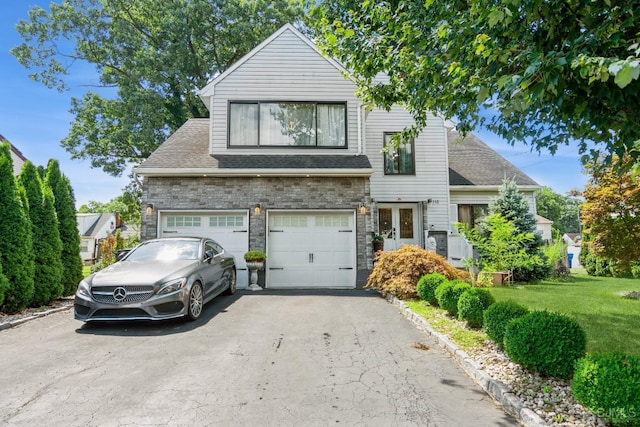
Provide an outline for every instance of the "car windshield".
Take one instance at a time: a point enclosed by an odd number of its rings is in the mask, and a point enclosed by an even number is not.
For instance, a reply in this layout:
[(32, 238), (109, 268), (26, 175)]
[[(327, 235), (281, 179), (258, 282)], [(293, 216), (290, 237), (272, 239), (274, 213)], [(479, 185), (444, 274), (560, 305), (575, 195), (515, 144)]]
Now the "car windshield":
[(178, 240), (158, 240), (141, 245), (133, 251), (126, 259), (126, 261), (163, 261), (186, 260), (196, 260), (199, 256), (199, 249), (200, 245), (198, 241)]

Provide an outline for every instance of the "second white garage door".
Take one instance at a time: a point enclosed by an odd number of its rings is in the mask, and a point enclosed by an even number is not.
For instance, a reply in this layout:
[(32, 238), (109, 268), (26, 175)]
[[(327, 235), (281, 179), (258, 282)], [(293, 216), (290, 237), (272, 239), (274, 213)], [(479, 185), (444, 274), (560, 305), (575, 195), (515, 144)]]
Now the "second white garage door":
[(356, 235), (354, 211), (303, 211), (273, 212), (268, 213), (268, 228), (267, 287), (274, 288), (354, 288), (356, 280)]

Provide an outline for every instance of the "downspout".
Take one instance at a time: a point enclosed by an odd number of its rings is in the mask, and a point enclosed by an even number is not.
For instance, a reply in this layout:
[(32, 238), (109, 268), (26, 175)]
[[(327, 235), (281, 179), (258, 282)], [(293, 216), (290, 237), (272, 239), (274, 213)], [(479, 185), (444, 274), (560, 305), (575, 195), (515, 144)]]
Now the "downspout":
[(358, 148), (357, 155), (365, 154), (363, 152), (362, 130), (362, 103), (359, 103), (357, 109), (357, 130)]

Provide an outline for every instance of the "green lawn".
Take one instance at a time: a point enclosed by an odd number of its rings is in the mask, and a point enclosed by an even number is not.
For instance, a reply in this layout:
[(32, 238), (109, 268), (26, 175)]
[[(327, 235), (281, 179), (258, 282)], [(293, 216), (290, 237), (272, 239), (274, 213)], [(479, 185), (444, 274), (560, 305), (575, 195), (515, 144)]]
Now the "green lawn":
[(531, 309), (545, 309), (566, 314), (576, 319), (584, 329), (587, 335), (587, 352), (594, 353), (618, 351), (640, 356), (640, 300), (632, 300), (620, 297), (621, 293), (628, 291), (640, 291), (640, 280), (597, 277), (588, 276), (583, 269), (572, 269), (572, 281), (562, 282), (545, 281), (539, 284), (509, 287), (489, 288), (497, 301), (511, 299)]

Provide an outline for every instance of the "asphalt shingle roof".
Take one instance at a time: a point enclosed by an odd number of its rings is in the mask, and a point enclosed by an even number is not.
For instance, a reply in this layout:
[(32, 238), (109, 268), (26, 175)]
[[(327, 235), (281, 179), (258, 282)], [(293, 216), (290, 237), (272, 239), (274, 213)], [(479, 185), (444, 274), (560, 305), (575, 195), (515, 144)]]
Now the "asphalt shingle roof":
[(363, 155), (306, 155), (302, 154), (288, 155), (246, 155), (242, 154), (226, 155), (210, 155), (208, 142), (209, 128), (209, 119), (190, 119), (172, 135), (146, 160), (141, 164), (140, 168), (183, 168), (242, 169), (370, 169), (371, 165), (367, 157)]
[(464, 139), (460, 141), (461, 135), (454, 129), (450, 129), (448, 133), (449, 163), (449, 175), (450, 185), (455, 186), (473, 185), (480, 186), (501, 186), (504, 179), (515, 179), (517, 185), (534, 186), (540, 185), (492, 149), (473, 134), (467, 134)]
[[(365, 155), (306, 155), (302, 154), (286, 155), (245, 155), (241, 154), (209, 155), (209, 118), (200, 118), (189, 120), (173, 134), (146, 160), (140, 165), (141, 169), (307, 169), (368, 169), (372, 166)], [(515, 178), (517, 184), (536, 186), (536, 182), (472, 134), (468, 134), (462, 142), (458, 142), (460, 134), (453, 129), (448, 131), (449, 159), (449, 173), (450, 185), (461, 186), (500, 186), (505, 178)]]

